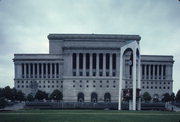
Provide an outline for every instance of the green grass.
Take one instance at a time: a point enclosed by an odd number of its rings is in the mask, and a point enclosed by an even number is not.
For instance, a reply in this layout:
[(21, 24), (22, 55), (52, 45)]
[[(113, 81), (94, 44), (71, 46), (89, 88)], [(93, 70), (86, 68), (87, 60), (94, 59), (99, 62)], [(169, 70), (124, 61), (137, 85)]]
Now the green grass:
[(20, 110), (20, 111), (0, 112), (0, 122), (180, 122), (180, 112), (169, 112), (151, 111), (135, 111), (137, 112), (131, 111), (126, 111), (108, 110)]

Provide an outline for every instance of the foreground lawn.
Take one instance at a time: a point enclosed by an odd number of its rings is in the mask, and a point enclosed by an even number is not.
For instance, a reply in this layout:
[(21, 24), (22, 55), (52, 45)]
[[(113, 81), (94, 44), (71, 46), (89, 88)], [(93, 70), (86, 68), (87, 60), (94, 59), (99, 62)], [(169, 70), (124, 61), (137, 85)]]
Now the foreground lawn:
[(168, 112), (150, 111), (140, 111), (136, 112), (132, 111), (126, 111), (108, 110), (20, 110), (20, 111), (0, 112), (0, 122), (180, 122), (180, 112)]

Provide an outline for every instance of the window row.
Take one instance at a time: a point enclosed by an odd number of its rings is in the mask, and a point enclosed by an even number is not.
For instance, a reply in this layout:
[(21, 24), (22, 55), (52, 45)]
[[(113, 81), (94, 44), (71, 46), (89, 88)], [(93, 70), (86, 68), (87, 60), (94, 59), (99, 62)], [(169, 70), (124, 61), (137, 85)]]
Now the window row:
[[(95, 85), (91, 86), (89, 85), (85, 85), (84, 87), (86, 87), (87, 88), (91, 87), (96, 88), (96, 87), (103, 88), (101, 87), (109, 88), (111, 86), (108, 85), (103, 86), (105, 85)], [(81, 85), (73, 85), (74, 89), (75, 87), (82, 88), (83, 86)], [(116, 88), (116, 85), (114, 85), (111, 87)]]
[(63, 81), (17, 81), (17, 83), (34, 83), (32, 82), (39, 83), (63, 83)]
[(81, 83), (86, 82), (87, 83), (91, 82), (96, 83), (100, 82), (98, 83), (105, 83), (103, 82), (110, 83), (111, 82), (116, 83), (115, 79), (114, 81), (108, 81), (110, 80), (105, 81), (99, 80), (101, 81), (92, 80), (94, 81), (85, 80), (87, 81), (81, 81), (83, 80), (77, 81), (73, 80), (73, 83), (79, 83), (77, 82)]
[[(63, 85), (58, 86), (60, 85), (46, 85), (48, 86), (44, 85), (39, 85), (38, 88), (63, 88)], [(17, 85), (17, 88), (31, 88), (31, 86), (27, 85)]]

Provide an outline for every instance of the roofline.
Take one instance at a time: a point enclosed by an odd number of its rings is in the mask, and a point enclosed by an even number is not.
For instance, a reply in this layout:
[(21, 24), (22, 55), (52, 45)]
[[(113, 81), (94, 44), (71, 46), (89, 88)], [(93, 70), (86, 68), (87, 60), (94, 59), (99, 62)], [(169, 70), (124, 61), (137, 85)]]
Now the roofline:
[(49, 40), (53, 40), (60, 39), (58, 40), (71, 39), (118, 39), (131, 40), (135, 40), (140, 41), (141, 37), (138, 35), (134, 35), (118, 34), (49, 34), (48, 37)]

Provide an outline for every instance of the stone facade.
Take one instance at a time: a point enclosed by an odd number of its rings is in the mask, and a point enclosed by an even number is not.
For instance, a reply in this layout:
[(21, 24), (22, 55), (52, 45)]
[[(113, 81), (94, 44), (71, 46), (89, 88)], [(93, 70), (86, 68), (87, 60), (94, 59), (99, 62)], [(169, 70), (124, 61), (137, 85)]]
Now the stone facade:
[[(53, 90), (58, 89), (63, 92), (63, 101), (73, 102), (80, 101), (91, 102), (89, 101), (98, 102), (108, 101), (117, 102), (118, 100), (119, 80), (120, 62), (120, 50), (122, 46), (126, 45), (135, 41), (139, 44), (140, 36), (136, 35), (119, 35), (97, 34), (51, 34), (48, 36), (49, 42), (49, 54), (15, 54), (14, 57), (15, 73), (15, 77), (14, 81), (16, 89), (21, 90), (26, 94), (30, 93), (35, 94), (38, 89), (51, 93)], [(158, 97), (160, 100), (162, 96), (165, 92), (172, 93), (173, 79), (172, 80), (173, 62), (173, 56), (149, 55), (141, 55), (141, 87), (142, 93), (146, 92), (146, 91), (150, 93), (152, 97)], [(132, 88), (132, 70), (131, 53), (130, 51), (125, 54), (124, 58), (123, 75), (123, 88)]]

